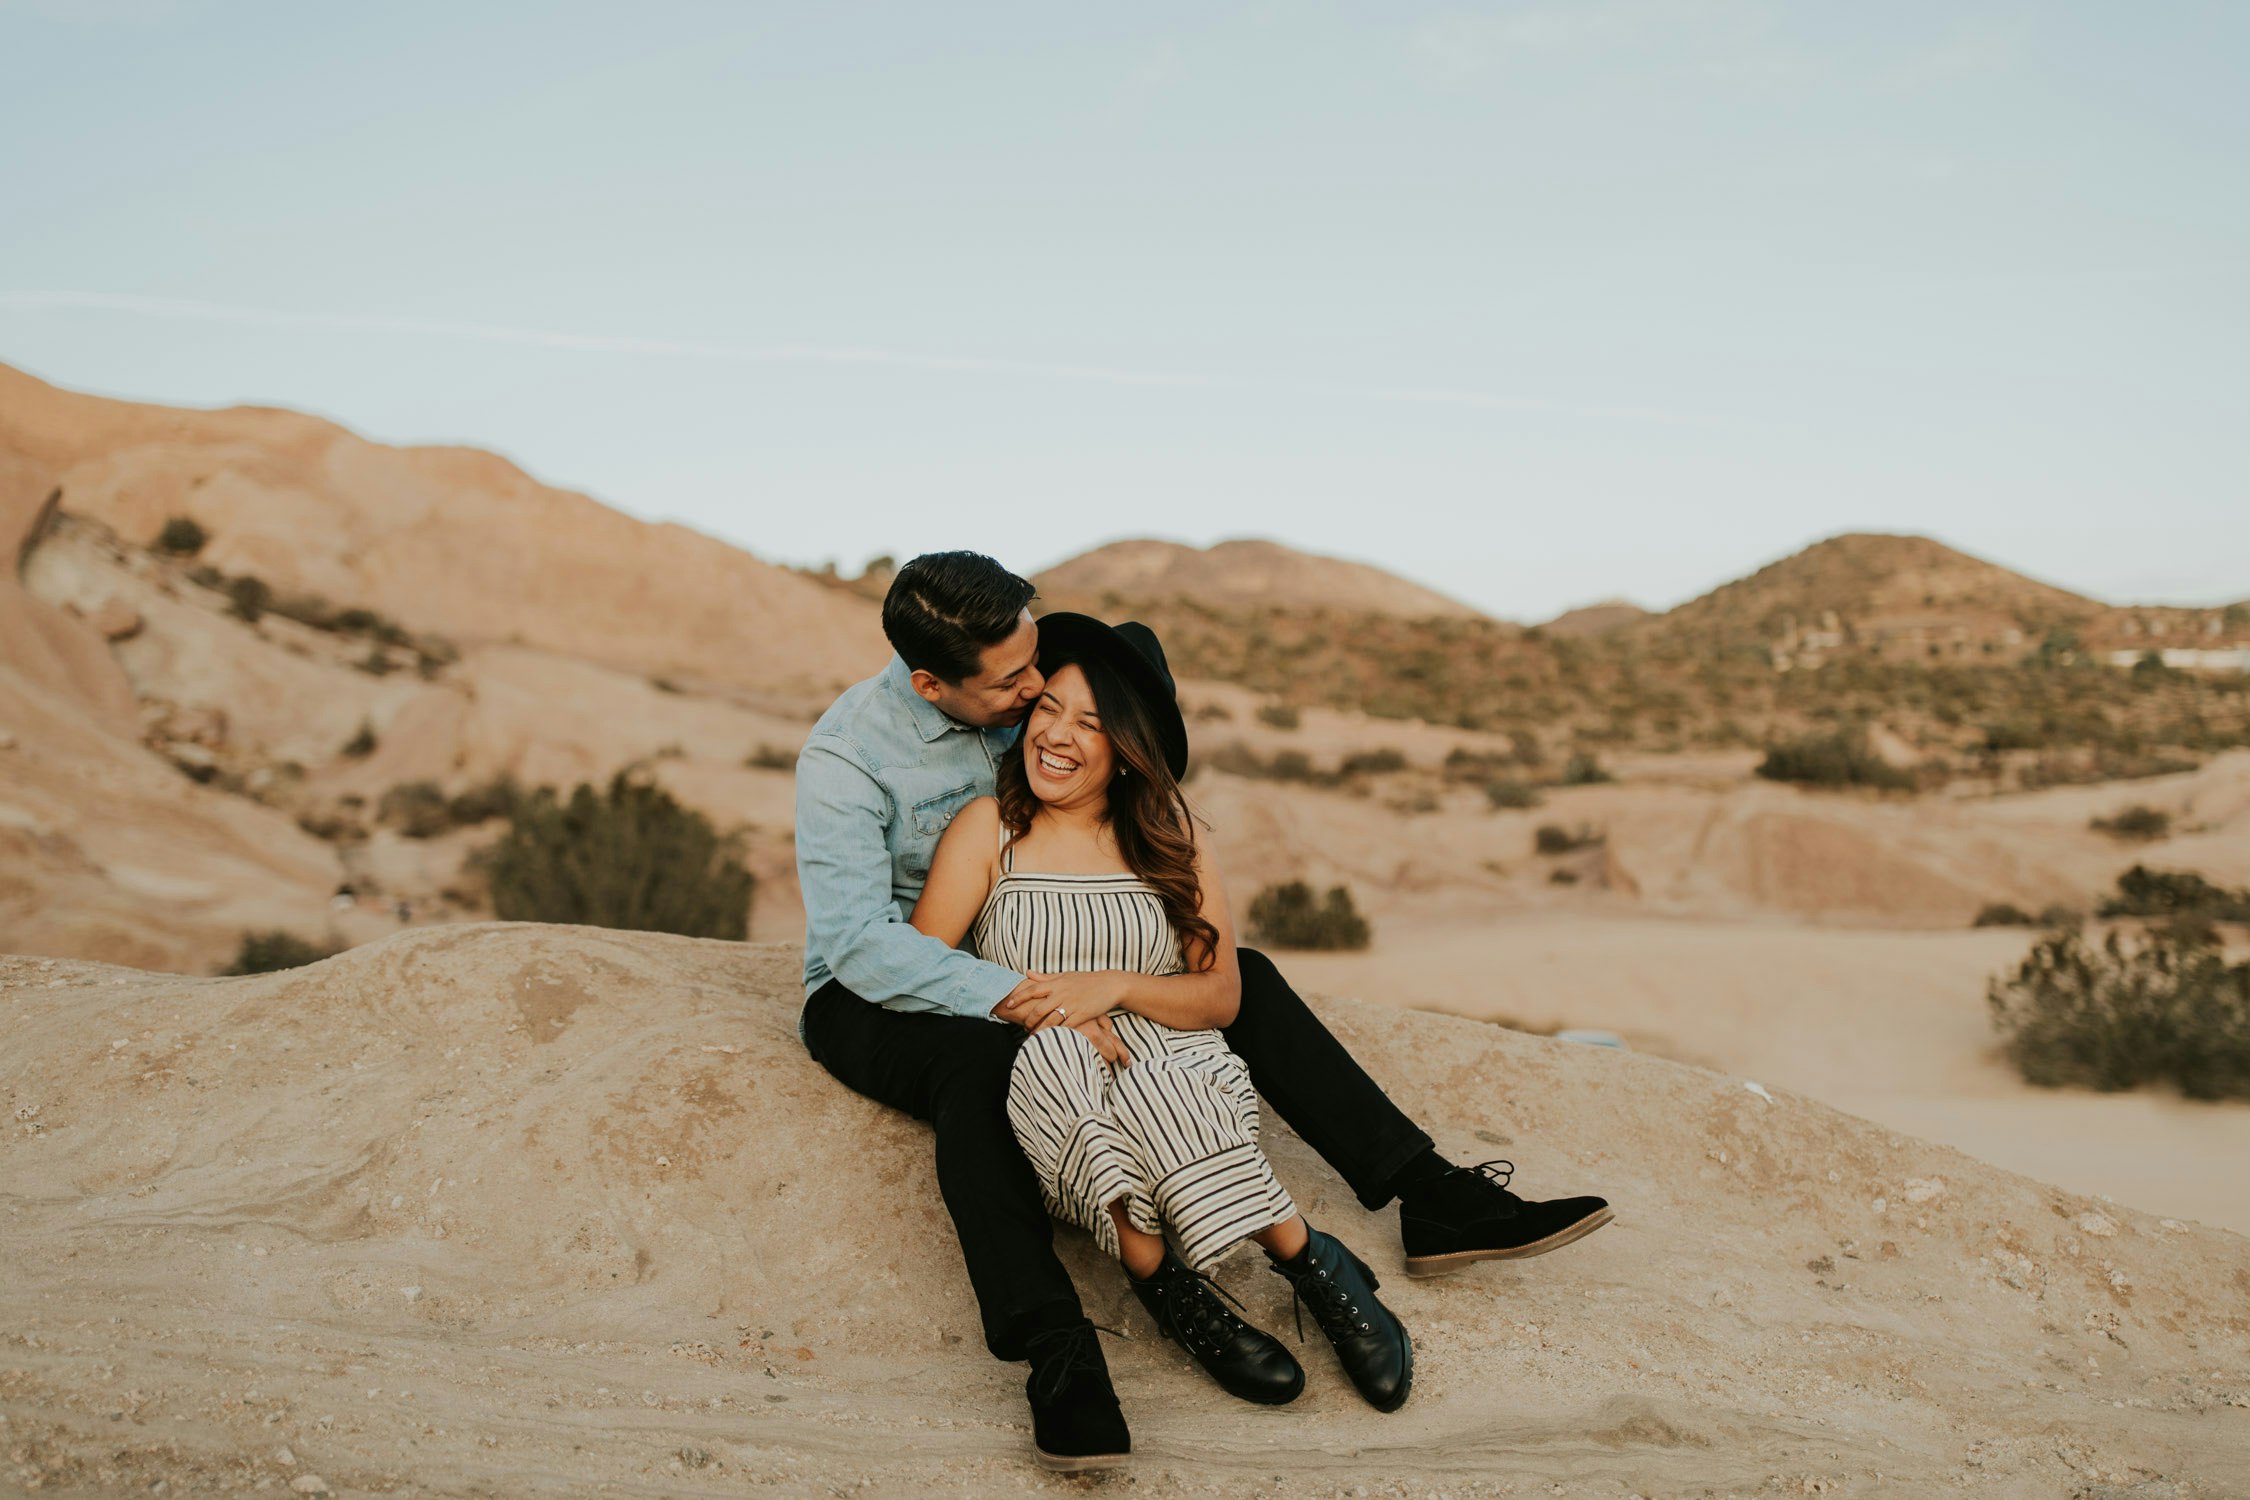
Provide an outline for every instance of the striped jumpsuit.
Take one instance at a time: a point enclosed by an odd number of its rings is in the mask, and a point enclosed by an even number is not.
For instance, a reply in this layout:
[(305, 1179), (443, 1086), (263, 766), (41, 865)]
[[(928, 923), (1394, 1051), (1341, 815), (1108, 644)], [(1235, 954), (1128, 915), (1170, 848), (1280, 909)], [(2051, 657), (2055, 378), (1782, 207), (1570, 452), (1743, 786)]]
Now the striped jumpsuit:
[[(1249, 1236), (1291, 1218), (1297, 1210), (1258, 1147), (1258, 1109), (1246, 1067), (1216, 1030), (1180, 1030), (1119, 1010), (1110, 1019), (1133, 1061), (1115, 1070), (1080, 1033), (1062, 1025), (1028, 1036), (1013, 1066), (1007, 1104), (1010, 1122), (1054, 1216), (1089, 1230), (1108, 1255), (1120, 1254), (1117, 1232), (1106, 1206), (1123, 1198), (1130, 1223), (1149, 1234), (1167, 1234), (1183, 1260), (1200, 1270), (1220, 1260)], [(971, 943), (980, 957), (1024, 973), (1123, 970), (1155, 975), (1183, 973), (1182, 949), (1156, 893), (1136, 876), (1015, 872), (1011, 847), (1004, 849), (1002, 874), (972, 928)]]

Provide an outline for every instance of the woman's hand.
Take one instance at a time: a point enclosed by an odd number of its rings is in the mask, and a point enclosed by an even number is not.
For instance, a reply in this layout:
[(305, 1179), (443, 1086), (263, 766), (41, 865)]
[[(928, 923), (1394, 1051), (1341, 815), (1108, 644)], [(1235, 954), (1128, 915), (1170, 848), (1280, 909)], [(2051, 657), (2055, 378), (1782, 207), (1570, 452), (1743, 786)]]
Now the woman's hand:
[(1097, 1052), (1115, 1068), (1121, 1069), (1131, 1065), (1132, 1056), (1114, 1030), (1109, 1017), (1103, 1016), (1088, 1021), (1071, 1023), (1071, 1028), (1087, 1038)]
[(1026, 977), (1045, 989), (1045, 995), (1014, 1008), (1013, 1017), (1031, 1033), (1059, 1025), (1075, 1025), (1100, 1019), (1123, 1007), (1126, 982), (1132, 977), (1121, 971), (1083, 971), (1053, 974), (1034, 974)]

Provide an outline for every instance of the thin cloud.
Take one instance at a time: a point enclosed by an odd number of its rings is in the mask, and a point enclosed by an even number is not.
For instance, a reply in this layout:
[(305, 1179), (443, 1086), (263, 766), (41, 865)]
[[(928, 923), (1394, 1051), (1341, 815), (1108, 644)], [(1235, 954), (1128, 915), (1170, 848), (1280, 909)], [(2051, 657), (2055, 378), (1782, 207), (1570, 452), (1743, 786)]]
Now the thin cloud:
[(298, 332), (405, 335), (580, 352), (746, 364), (793, 363), (873, 367), (1138, 387), (1271, 392), (1556, 415), (1666, 421), (1694, 420), (1679, 413), (1653, 408), (1575, 404), (1470, 390), (1398, 388), (1312, 382), (1274, 383), (1203, 374), (912, 352), (878, 348), (797, 344), (739, 345), (586, 333), (406, 316), (301, 312), (198, 300), (83, 291), (29, 290), (0, 292), (0, 307), (34, 310), (87, 311)]

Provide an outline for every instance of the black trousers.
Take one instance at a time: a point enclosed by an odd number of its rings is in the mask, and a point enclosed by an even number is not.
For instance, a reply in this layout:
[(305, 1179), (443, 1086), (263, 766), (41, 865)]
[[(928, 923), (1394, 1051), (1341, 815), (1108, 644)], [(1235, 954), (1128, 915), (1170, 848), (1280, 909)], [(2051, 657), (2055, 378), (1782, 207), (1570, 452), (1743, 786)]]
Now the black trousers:
[[(983, 1019), (885, 1009), (832, 980), (806, 1002), (802, 1027), (810, 1055), (852, 1090), (929, 1122), (935, 1130), (938, 1187), (956, 1228), (991, 1352), (1005, 1361), (1025, 1358), (1027, 1335), (1048, 1318), (1079, 1315), (1077, 1291), (1052, 1247), (1052, 1222), (1006, 1116), (1005, 1097), (1021, 1030)], [(1378, 1087), (1259, 951), (1241, 948), (1242, 998), (1238, 1017), (1223, 1035), (1246, 1063), (1261, 1097), (1342, 1176), (1371, 1211), (1389, 1202), (1394, 1174), (1432, 1142)]]

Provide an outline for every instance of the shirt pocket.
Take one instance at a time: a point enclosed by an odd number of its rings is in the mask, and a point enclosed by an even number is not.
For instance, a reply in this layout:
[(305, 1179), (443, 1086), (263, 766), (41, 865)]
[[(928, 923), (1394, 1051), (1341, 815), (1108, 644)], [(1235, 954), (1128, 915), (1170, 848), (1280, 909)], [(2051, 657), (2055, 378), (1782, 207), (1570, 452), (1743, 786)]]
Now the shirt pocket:
[(975, 783), (971, 782), (914, 804), (912, 819), (915, 830), (921, 837), (934, 839), (942, 835), (960, 809), (975, 798), (976, 790)]

